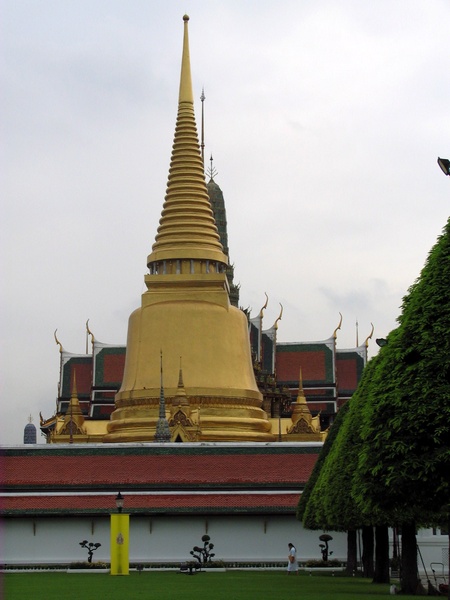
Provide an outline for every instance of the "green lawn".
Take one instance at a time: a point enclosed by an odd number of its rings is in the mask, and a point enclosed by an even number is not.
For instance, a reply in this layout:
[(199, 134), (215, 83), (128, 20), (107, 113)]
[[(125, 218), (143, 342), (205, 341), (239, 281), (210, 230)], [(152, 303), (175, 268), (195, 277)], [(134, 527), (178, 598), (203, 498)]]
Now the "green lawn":
[[(7, 573), (2, 575), (3, 595), (4, 600), (176, 600), (198, 600), (202, 598), (213, 600), (328, 600), (356, 600), (367, 597), (373, 598), (389, 596), (389, 585), (376, 585), (367, 580), (340, 576), (322, 575), (312, 575), (302, 572), (297, 576), (287, 576), (285, 572), (275, 571), (228, 571), (223, 573), (201, 573), (191, 576), (174, 572), (131, 572), (129, 576), (112, 576), (108, 574), (28, 573)], [(401, 596), (406, 600), (415, 596)]]

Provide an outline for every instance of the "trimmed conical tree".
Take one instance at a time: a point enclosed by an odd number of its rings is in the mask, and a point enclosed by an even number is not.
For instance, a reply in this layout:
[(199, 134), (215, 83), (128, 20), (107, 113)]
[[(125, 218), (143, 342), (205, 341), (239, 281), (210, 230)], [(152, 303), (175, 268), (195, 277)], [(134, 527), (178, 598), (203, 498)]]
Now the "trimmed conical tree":
[(386, 346), (381, 349), (377, 369), (368, 394), (368, 402), (362, 430), (363, 444), (352, 492), (362, 511), (391, 523), (400, 525), (402, 530), (403, 569), (402, 592), (414, 594), (417, 589), (417, 555), (415, 533), (417, 526), (448, 521), (450, 489), (450, 349), (450, 220), (433, 248), (421, 273), (404, 298), (398, 328), (389, 334)]

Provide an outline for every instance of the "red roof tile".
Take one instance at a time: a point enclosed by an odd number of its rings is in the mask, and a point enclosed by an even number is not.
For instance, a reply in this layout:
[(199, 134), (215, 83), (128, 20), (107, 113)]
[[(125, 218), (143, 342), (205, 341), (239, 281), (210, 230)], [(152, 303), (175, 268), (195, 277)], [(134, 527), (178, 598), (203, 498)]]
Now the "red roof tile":
[(50, 487), (87, 487), (122, 486), (139, 487), (144, 489), (200, 486), (241, 487), (251, 486), (264, 487), (274, 484), (278, 487), (293, 487), (303, 486), (308, 479), (317, 458), (318, 452), (305, 454), (290, 451), (282, 454), (210, 454), (193, 456), (188, 454), (150, 455), (90, 454), (84, 455), (34, 454), (19, 456), (8, 456), (3, 459), (4, 478), (3, 483), (4, 488), (9, 489), (20, 487), (44, 489)]
[[(252, 494), (247, 493), (237, 494), (155, 494), (144, 495), (136, 494), (124, 494), (125, 502), (125, 512), (135, 513), (158, 512), (182, 512), (186, 513), (199, 512), (291, 512), (295, 511), (300, 495), (297, 491), (289, 494), (274, 493)], [(22, 496), (8, 496), (1, 498), (0, 504), (2, 513), (8, 515), (22, 513), (38, 512), (42, 514), (53, 514), (62, 512), (105, 513), (115, 512), (114, 494), (110, 495), (84, 495), (58, 496), (44, 495)]]
[(321, 444), (283, 444), (212, 445), (192, 444), (91, 445), (38, 446), (15, 448), (0, 448), (0, 467), (2, 471), (2, 492), (0, 496), (0, 509), (5, 516), (30, 515), (46, 515), (64, 513), (107, 514), (115, 509), (114, 502), (116, 492), (120, 489), (126, 498), (126, 507), (131, 513), (166, 512), (191, 513), (273, 513), (294, 514), (300, 494), (315, 464)]

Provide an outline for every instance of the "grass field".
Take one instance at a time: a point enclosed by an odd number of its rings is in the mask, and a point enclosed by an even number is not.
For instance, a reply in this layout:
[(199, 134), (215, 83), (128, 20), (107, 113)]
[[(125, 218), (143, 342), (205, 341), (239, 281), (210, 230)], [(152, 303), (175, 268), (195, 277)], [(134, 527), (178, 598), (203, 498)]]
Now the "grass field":
[[(209, 600), (328, 600), (332, 598), (338, 600), (357, 600), (361, 598), (389, 597), (389, 585), (375, 585), (368, 580), (340, 576), (322, 575), (311, 576), (302, 572), (297, 576), (287, 576), (285, 572), (275, 571), (229, 571), (221, 573), (201, 573), (191, 576), (174, 572), (131, 572), (129, 576), (112, 576), (108, 574), (70, 574), (61, 572), (51, 573), (2, 573), (3, 600), (190, 600), (198, 600), (202, 598)], [(404, 595), (403, 600), (415, 597)]]

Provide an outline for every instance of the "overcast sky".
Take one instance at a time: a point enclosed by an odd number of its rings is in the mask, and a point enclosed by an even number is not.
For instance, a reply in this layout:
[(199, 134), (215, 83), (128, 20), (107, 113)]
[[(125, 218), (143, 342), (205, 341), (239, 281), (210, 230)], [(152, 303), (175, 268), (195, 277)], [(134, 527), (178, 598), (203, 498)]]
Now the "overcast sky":
[[(59, 352), (53, 336), (54, 329), (67, 352), (84, 353), (86, 319), (98, 341), (125, 344), (129, 314), (141, 303), (147, 254), (151, 251), (164, 199), (177, 107), (184, 13), (189, 13), (190, 48), (197, 120), (200, 124), (202, 85), (205, 91), (206, 155), (212, 155), (226, 203), (230, 254), (241, 289), (241, 304), (255, 316), (269, 294), (264, 329), (273, 324), (282, 302), (284, 311), (278, 334), (280, 341), (309, 341), (329, 338), (343, 313), (338, 348), (355, 347), (357, 320), (361, 343), (375, 326), (375, 337), (384, 337), (396, 324), (403, 295), (416, 279), (450, 212), (450, 178), (443, 175), (436, 162), (438, 156), (450, 158), (450, 2), (446, 0), (183, 0), (0, 0), (2, 217), (1, 360), (1, 444), (21, 444), (29, 414), (38, 428), (40, 410), (46, 419), (54, 413), (59, 372)], [(378, 349), (372, 340), (369, 355)]]

